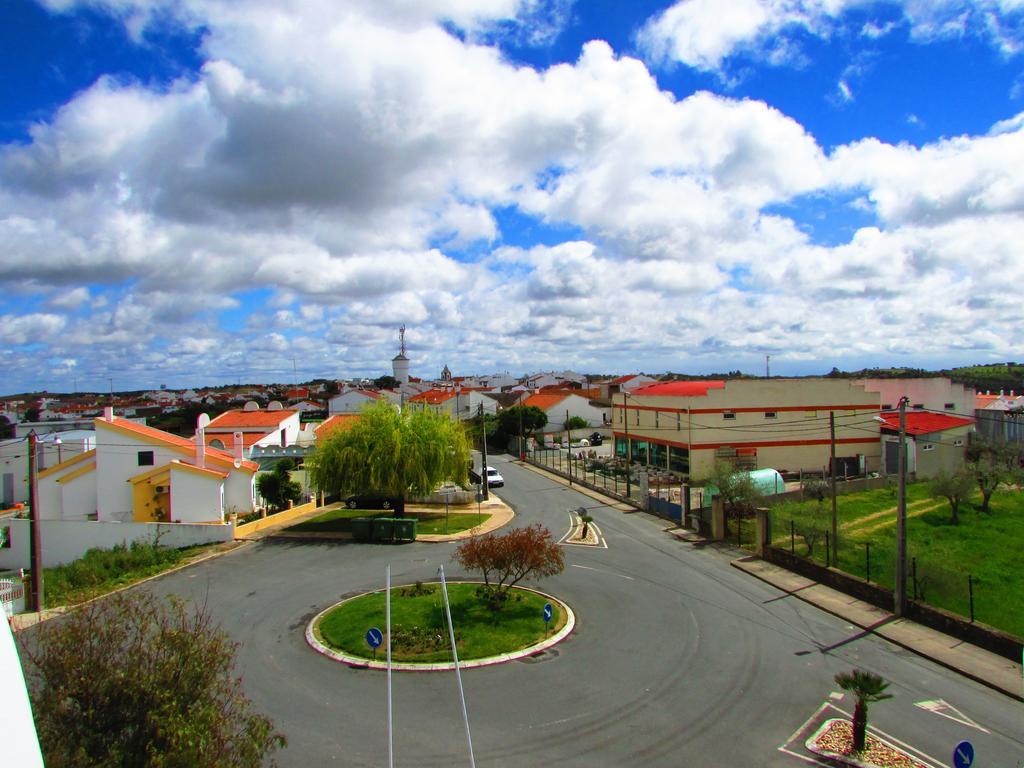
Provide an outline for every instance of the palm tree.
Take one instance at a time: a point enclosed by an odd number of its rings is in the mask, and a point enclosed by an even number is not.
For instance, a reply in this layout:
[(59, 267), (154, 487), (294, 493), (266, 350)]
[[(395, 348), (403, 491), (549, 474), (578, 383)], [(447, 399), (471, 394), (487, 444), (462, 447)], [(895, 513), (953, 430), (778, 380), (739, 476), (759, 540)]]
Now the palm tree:
[(852, 693), (856, 699), (852, 728), (853, 732), (853, 750), (858, 753), (865, 749), (867, 721), (867, 712), (868, 704), (890, 698), (890, 694), (884, 693), (889, 684), (880, 676), (863, 670), (855, 669), (850, 672), (836, 674), (834, 678), (837, 685), (844, 690)]

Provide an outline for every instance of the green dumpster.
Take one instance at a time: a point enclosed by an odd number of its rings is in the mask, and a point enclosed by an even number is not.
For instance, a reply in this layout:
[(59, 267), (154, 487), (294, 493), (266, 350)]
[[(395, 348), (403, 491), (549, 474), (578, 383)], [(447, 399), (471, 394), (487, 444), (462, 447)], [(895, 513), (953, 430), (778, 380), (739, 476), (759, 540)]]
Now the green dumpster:
[(361, 517), (363, 518), (353, 518), (351, 521), (351, 531), (353, 539), (360, 542), (367, 542), (371, 541), (373, 518)]
[(394, 536), (394, 525), (395, 521), (393, 518), (379, 517), (373, 519), (372, 532), (372, 541), (377, 542), (389, 542), (393, 540)]
[(394, 520), (394, 538), (400, 540), (415, 541), (416, 537), (416, 518), (402, 518)]

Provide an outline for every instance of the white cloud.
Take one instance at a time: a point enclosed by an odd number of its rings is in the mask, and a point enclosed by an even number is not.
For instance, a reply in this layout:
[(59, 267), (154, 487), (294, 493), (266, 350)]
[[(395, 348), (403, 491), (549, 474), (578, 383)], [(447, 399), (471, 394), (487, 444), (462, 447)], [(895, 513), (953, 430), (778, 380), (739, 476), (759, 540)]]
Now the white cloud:
[[(799, 122), (764, 103), (699, 92), (681, 100), (664, 91), (643, 63), (592, 41), (575, 62), (540, 71), (508, 62), (496, 48), (478, 44), (492, 25), (530, 12), (530, 4), (509, 2), (385, 2), (254, 4), (190, 1), (174, 9), (205, 28), (205, 64), (195, 79), (163, 91), (103, 78), (33, 130), (31, 144), (0, 147), (0, 280), (41, 298), (49, 311), (10, 317), (1, 337), (14, 359), (28, 361), (33, 340), (47, 345), (48, 358), (79, 360), (79, 377), (110, 369), (122, 380), (154, 387), (168, 377), (219, 380), (291, 379), (294, 354), (312, 375), (384, 372), (396, 345), (394, 328), (405, 322), (415, 343), (414, 365), (516, 370), (554, 365), (629, 370), (653, 360), (681, 370), (690, 361), (764, 352), (801, 359), (880, 353), (903, 345), (922, 354), (965, 348), (1011, 349), (1024, 321), (1006, 306), (1004, 286), (1024, 276), (1015, 252), (1024, 186), (1014, 173), (1024, 160), (1024, 127), (1019, 116), (997, 123), (989, 136), (963, 136), (914, 148), (867, 139), (826, 152)], [(695, 23), (683, 53), (699, 66), (715, 67), (766, 29), (802, 28), (824, 35), (850, 2), (737, 2), (713, 30), (701, 3), (678, 4), (663, 18)], [(806, 199), (849, 201), (876, 221), (836, 247), (817, 244), (778, 208)], [(518, 231), (500, 232), (498, 208), (571, 232), (558, 244), (514, 248)], [(105, 7), (145, 14), (166, 6), (111, 1)], [(446, 15), (468, 31), (462, 41), (433, 23)], [(1005, 328), (1003, 347), (984, 327), (995, 317)], [(471, 247), (477, 261), (452, 252)]]
[[(890, 9), (900, 12), (912, 38), (921, 42), (973, 34), (985, 39), (1004, 55), (1016, 55), (1024, 44), (1024, 29), (1020, 15), (1024, 5), (1018, 0), (735, 0), (726, 4), (713, 0), (679, 0), (668, 9), (651, 18), (638, 34), (638, 43), (652, 61), (659, 63), (677, 62), (704, 71), (721, 71), (730, 57), (743, 54), (773, 64), (803, 61), (789, 34), (797, 31), (827, 38), (852, 10)], [(860, 34), (870, 40), (892, 33), (897, 23), (870, 20), (861, 24)]]

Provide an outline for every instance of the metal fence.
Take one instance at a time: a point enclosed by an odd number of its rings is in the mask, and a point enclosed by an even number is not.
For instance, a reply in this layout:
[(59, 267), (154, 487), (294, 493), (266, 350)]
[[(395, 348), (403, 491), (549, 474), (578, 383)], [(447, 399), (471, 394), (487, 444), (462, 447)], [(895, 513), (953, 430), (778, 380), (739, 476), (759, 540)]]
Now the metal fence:
[[(908, 547), (906, 566), (907, 595), (909, 599), (962, 616), (972, 622), (977, 621), (1008, 632), (1020, 634), (1019, 622), (1008, 614), (1000, 598), (1002, 588), (969, 572), (948, 567), (924, 546), (914, 546), (912, 542)], [(828, 523), (815, 524), (787, 518), (773, 510), (769, 514), (769, 540), (772, 546), (824, 567), (831, 563), (833, 543)], [(895, 535), (883, 542), (844, 542), (841, 535), (838, 556), (838, 570), (888, 590), (894, 589), (896, 570), (896, 544)]]
[[(640, 508), (646, 508), (645, 491), (641, 484), (640, 469), (638, 465), (627, 466), (623, 460), (606, 457), (590, 456), (586, 448), (573, 451), (551, 449), (537, 449), (526, 454), (526, 460), (566, 477), (571, 482), (577, 482), (625, 500)], [(629, 479), (627, 483), (627, 471)]]

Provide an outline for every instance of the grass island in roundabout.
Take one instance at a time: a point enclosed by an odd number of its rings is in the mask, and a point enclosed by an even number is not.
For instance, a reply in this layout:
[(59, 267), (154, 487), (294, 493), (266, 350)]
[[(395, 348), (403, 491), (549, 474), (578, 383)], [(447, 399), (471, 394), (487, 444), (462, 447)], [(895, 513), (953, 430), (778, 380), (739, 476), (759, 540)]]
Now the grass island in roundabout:
[[(524, 587), (512, 587), (502, 607), (496, 611), (490, 607), (479, 582), (448, 582), (448, 592), (460, 668), (484, 666), (536, 654), (565, 638), (573, 629), (575, 618), (570, 608), (556, 598)], [(418, 582), (412, 585), (393, 586), (391, 592), (391, 619), (392, 669), (421, 671), (451, 669), (454, 665), (442, 591), (440, 582)], [(385, 644), (374, 652), (367, 643), (366, 634), (371, 627), (385, 631), (385, 589), (347, 599), (323, 611), (307, 626), (306, 641), (320, 653), (353, 666), (386, 668)], [(550, 622), (544, 622), (544, 606), (549, 603), (553, 609)]]

